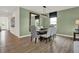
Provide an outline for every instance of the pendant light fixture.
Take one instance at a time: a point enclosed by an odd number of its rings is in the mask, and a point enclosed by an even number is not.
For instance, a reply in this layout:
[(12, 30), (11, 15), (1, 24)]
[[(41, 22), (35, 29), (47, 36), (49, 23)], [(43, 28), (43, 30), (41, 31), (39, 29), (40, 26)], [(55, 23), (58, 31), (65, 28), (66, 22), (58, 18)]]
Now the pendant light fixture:
[(40, 14), (47, 17), (46, 12), (46, 8), (48, 7), (44, 6), (43, 7), (43, 12), (44, 13)]

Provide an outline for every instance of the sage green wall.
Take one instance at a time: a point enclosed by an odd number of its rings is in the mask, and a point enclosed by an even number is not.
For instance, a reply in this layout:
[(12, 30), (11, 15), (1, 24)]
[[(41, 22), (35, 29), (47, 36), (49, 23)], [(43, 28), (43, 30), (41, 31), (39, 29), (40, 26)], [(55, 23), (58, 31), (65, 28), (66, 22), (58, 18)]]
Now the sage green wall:
[(75, 26), (75, 21), (78, 17), (79, 19), (79, 7), (75, 7), (77, 8), (73, 8), (65, 10), (59, 11), (57, 14), (58, 18), (57, 16), (57, 32), (58, 34), (71, 35), (72, 37)]
[(42, 15), (40, 15), (40, 26), (43, 26), (44, 25), (43, 21), (44, 22)]
[(41, 24), (41, 26), (48, 27), (49, 27), (50, 21), (51, 20), (47, 17), (41, 16), (40, 22)]
[[(29, 35), (30, 34), (29, 29), (29, 13), (30, 11), (20, 7), (20, 36)], [(31, 25), (35, 25), (35, 21), (32, 17), (32, 20), (31, 23), (32, 21)], [(40, 23), (40, 25), (43, 25), (43, 20), (41, 20)]]
[[(31, 12), (25, 9), (20, 7), (20, 36), (29, 35), (30, 34), (29, 29), (29, 12)], [(49, 26), (49, 22), (48, 18), (45, 18), (40, 16), (40, 25), (47, 27)], [(35, 20), (32, 19), (31, 23), (32, 21), (32, 23), (30, 24), (35, 25)]]
[(20, 8), (20, 36), (29, 35), (30, 34), (29, 29), (29, 11), (23, 8)]
[(50, 21), (49, 23), (50, 19), (46, 17), (45, 19), (44, 17), (44, 27), (47, 27), (48, 28), (50, 23)]

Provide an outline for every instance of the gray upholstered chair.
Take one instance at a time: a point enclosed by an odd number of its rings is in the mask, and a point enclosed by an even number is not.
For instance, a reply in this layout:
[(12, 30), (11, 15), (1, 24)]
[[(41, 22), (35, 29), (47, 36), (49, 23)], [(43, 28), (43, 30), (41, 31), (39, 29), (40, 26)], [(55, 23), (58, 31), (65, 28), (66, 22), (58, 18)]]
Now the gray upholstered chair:
[(49, 26), (51, 27), (51, 37), (53, 37), (53, 40), (55, 36), (56, 38), (56, 31), (57, 31), (55, 26), (53, 25)]
[(49, 42), (52, 36), (53, 38), (53, 40), (56, 34), (56, 28), (54, 26), (50, 26), (48, 29), (47, 34), (41, 35), (39, 36), (42, 37), (45, 39), (46, 39), (46, 43), (47, 43), (47, 39), (49, 39)]
[(35, 44), (36, 42), (39, 37), (39, 35), (37, 35), (36, 27), (33, 25), (31, 27), (31, 42), (34, 38), (35, 40)]

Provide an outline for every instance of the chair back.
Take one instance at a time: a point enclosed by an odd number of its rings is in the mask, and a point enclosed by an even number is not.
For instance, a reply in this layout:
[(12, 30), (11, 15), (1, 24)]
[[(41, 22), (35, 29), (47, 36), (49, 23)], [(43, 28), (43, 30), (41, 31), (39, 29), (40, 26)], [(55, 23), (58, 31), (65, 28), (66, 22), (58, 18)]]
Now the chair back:
[(51, 36), (55, 35), (56, 33), (56, 27), (55, 26), (51, 26)]
[(54, 36), (52, 35), (56, 34), (56, 27), (54, 26), (50, 26), (48, 29), (47, 33), (47, 37)]
[(33, 24), (31, 27), (31, 34), (32, 38), (36, 38), (37, 36), (36, 28)]
[(51, 35), (51, 28), (49, 26), (47, 33), (47, 37), (50, 37)]

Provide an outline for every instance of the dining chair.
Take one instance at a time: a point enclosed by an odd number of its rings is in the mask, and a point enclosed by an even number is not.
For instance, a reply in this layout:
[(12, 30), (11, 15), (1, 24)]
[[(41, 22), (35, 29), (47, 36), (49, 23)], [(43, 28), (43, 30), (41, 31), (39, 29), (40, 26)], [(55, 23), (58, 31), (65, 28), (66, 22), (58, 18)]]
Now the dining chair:
[(35, 44), (36, 42), (39, 37), (39, 35), (37, 33), (36, 28), (33, 24), (31, 27), (31, 42), (34, 38), (35, 40)]
[(53, 40), (56, 34), (56, 28), (54, 26), (50, 26), (47, 31), (47, 34), (41, 35), (39, 36), (41, 37), (45, 39), (46, 39), (46, 43), (47, 43), (47, 39), (49, 39), (50, 42), (52, 36), (53, 38)]
[(51, 29), (51, 37), (53, 37), (53, 40), (56, 36), (56, 31), (57, 31), (55, 26), (54, 25), (50, 25)]

